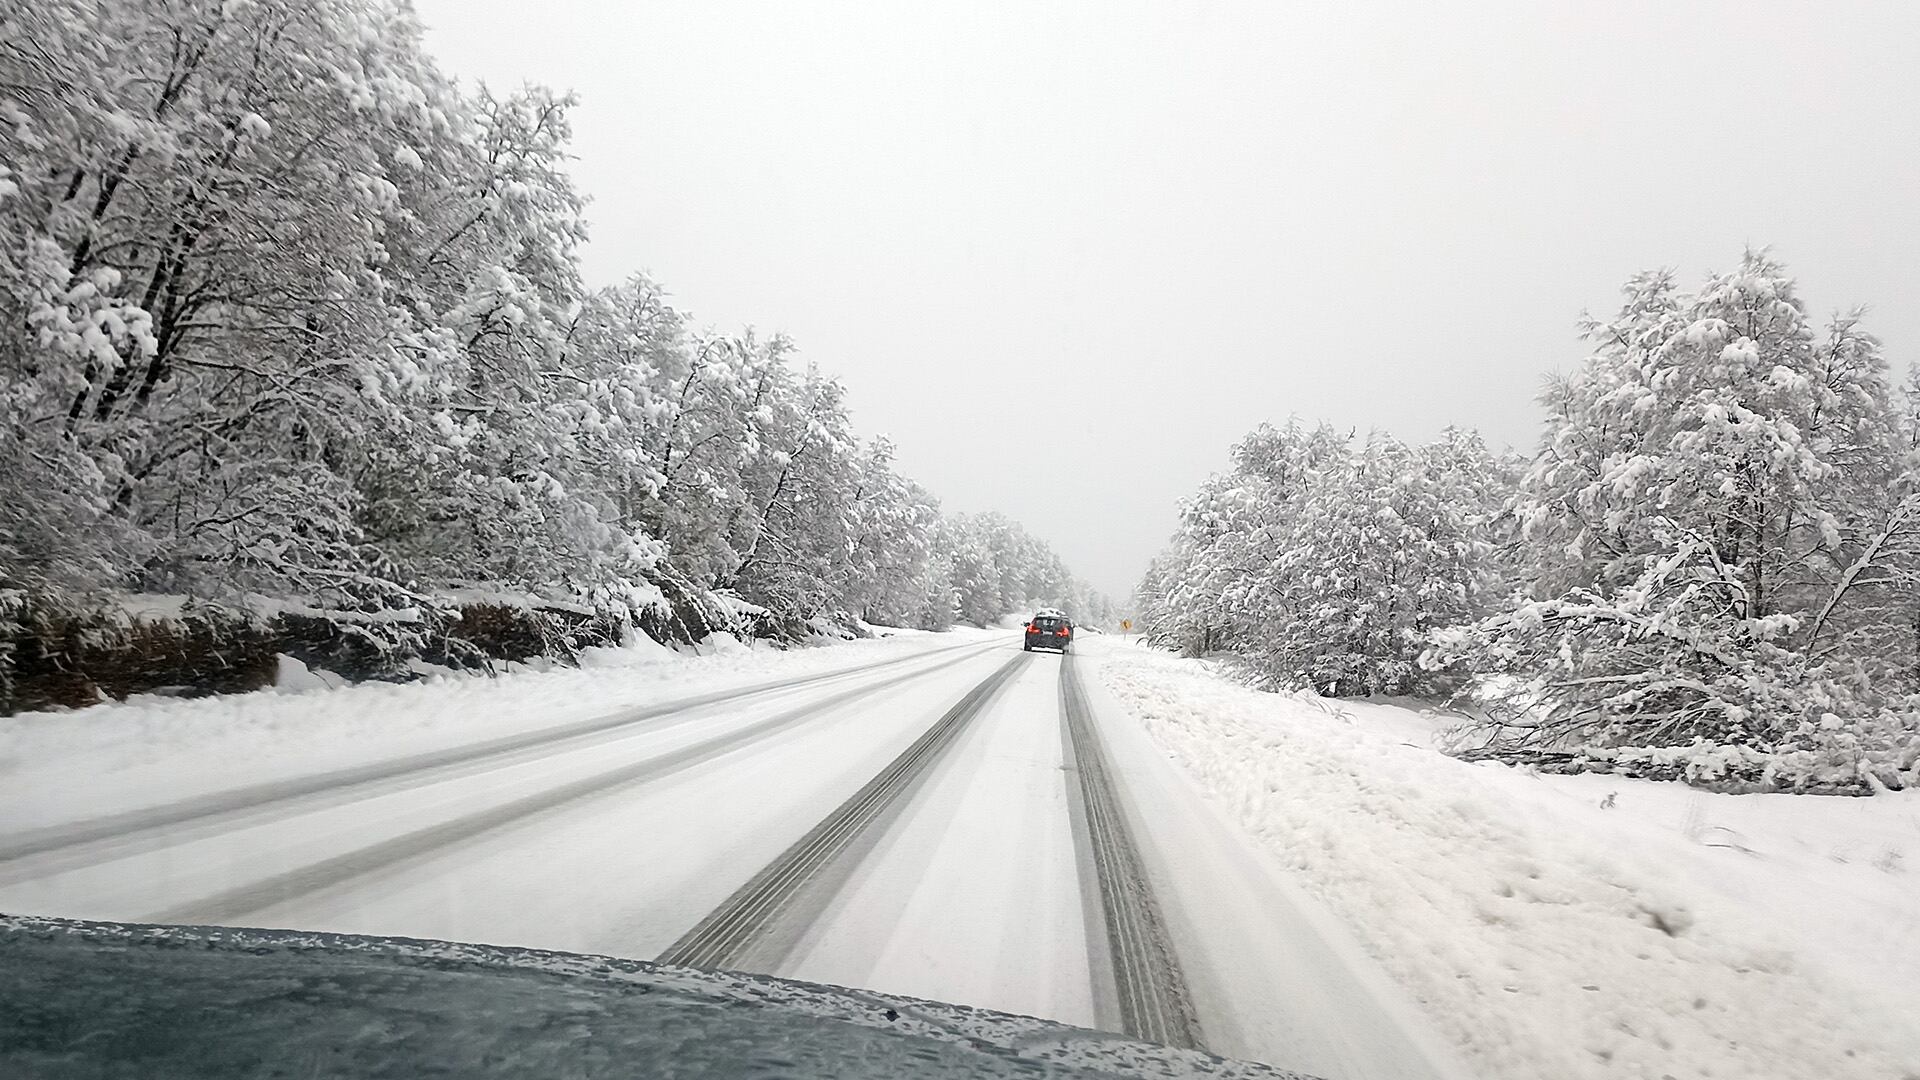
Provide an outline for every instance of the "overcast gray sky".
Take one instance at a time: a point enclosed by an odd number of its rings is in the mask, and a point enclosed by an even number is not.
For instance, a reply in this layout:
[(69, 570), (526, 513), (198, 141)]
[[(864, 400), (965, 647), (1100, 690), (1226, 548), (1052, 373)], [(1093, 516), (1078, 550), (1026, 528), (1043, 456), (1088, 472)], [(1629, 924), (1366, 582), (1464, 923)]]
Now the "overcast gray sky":
[(1898, 366), (1920, 347), (1920, 2), (1297, 3), (810, 3), (416, 0), (432, 51), (450, 73), (502, 87), (533, 81), (578, 91), (575, 177), (592, 199), (588, 278), (602, 284), (648, 269), (701, 324), (788, 332), (804, 356), (847, 382), (859, 428), (896, 439), (903, 468), (958, 510), (1001, 509), (1053, 544), (1083, 578), (1124, 597), (1173, 526), (1175, 507), (1255, 423), (1292, 414), (1424, 440), (1449, 423), (1479, 427), (1496, 443), (1533, 446), (1539, 377), (1584, 355), (1573, 326), (1581, 309), (1611, 310), (1623, 279), (1642, 267), (1673, 266), (1690, 282), (1767, 243), (1794, 269), (1815, 312), (1863, 303)]

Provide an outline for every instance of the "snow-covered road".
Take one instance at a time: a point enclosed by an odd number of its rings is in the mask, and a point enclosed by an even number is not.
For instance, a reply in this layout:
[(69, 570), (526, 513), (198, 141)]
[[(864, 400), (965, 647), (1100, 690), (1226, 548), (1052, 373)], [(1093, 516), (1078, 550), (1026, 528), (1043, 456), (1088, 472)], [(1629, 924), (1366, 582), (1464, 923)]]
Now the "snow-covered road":
[[(1305, 908), (1253, 842), (1210, 809), (1075, 657), (1023, 653), (1009, 633), (930, 636), (821, 651), (755, 681), (734, 668), (706, 683), (618, 672), (529, 674), (501, 680), (497, 699), (464, 701), (466, 715), (379, 730), (338, 707), (358, 694), (375, 708), (445, 707), (429, 687), (316, 694), (334, 709), (280, 755), (243, 728), (192, 730), (195, 703), (157, 703), (150, 727), (175, 733), (147, 760), (125, 760), (85, 786), (63, 785), (112, 755), (103, 743), (14, 765), (0, 832), (0, 911), (113, 920), (260, 926), (435, 938), (693, 962), (975, 1005), (1144, 1035), (1348, 1080), (1458, 1075), (1415, 1015), (1340, 931)], [(131, 790), (97, 800), (78, 798), (118, 772)], [(43, 732), (13, 731), (13, 744), (48, 749)], [(354, 749), (327, 744), (327, 727), (359, 738)], [(1078, 647), (1097, 653), (1109, 644), (1090, 634)]]

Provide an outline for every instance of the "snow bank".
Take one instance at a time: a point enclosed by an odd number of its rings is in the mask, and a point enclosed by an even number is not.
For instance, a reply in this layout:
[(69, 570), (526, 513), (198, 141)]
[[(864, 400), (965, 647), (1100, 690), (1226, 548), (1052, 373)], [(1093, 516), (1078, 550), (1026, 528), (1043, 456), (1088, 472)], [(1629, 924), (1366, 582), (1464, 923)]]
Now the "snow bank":
[(1854, 799), (1782, 795), (1724, 795), (1620, 777), (1544, 775), (1447, 759), (1432, 747), (1443, 721), (1401, 707), (1264, 694), (1236, 685), (1199, 663), (1110, 639), (1092, 652), (1105, 685), (1199, 786), (1340, 918), (1485, 1077), (1920, 1077), (1920, 887), (1920, 791)]

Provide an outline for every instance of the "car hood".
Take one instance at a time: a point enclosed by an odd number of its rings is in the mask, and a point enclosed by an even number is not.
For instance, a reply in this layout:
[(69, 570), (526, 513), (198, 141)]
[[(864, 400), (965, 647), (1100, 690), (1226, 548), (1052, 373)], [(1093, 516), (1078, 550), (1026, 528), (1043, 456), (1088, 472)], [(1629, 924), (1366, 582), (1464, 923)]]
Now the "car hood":
[(755, 975), (708, 972), (609, 957), (421, 940), (273, 930), (159, 926), (0, 915), (0, 1074), (51, 1078), (321, 1076), (411, 1078), (429, 1074), (499, 1077), (1168, 1077), (1299, 1078), (1295, 1074), (1026, 1017)]

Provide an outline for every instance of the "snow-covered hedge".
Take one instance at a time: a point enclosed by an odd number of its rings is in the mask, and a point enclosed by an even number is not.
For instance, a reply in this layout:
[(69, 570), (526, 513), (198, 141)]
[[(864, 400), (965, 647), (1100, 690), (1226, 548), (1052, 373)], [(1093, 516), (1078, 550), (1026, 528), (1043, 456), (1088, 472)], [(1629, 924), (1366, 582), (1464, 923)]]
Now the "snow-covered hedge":
[(549, 658), (572, 661), (586, 648), (618, 644), (632, 625), (605, 613), (503, 595), (482, 599), (435, 598), (410, 609), (320, 610), (306, 604), (255, 597), (242, 604), (224, 604), (181, 597), (124, 596), (83, 603), (69, 596), (16, 594), (0, 611), (0, 713), (83, 706), (140, 693), (204, 694), (248, 691), (274, 683), (281, 654), (349, 680), (407, 681), (433, 670), (491, 671), (495, 662)]

